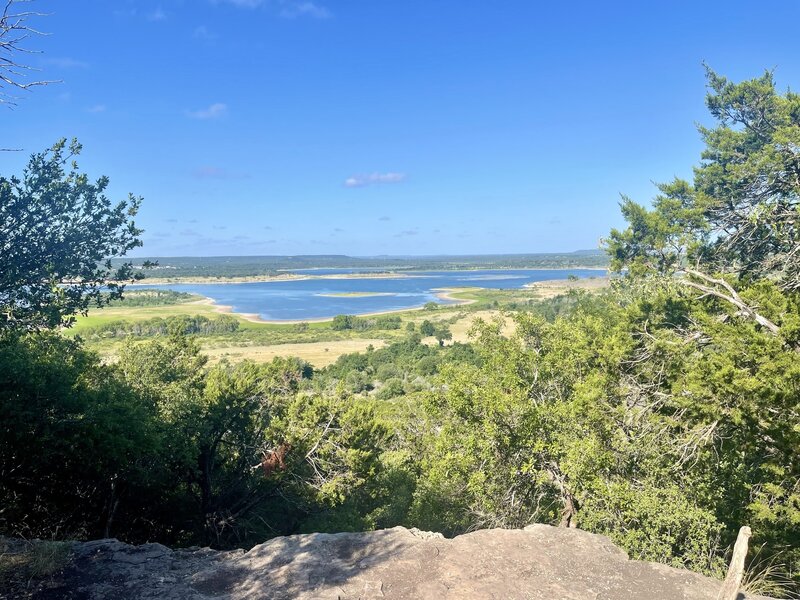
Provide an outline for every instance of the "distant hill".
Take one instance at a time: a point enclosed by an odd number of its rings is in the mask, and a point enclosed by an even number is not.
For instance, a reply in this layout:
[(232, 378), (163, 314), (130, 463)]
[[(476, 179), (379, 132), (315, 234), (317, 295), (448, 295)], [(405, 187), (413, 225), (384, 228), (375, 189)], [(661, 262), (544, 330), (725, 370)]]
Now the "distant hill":
[(579, 250), (574, 252), (560, 253), (477, 255), (389, 256), (357, 257), (342, 255), (291, 255), (257, 256), (175, 257), (150, 257), (133, 259), (134, 265), (142, 265), (146, 260), (158, 262), (158, 267), (144, 271), (147, 275), (155, 277), (245, 277), (275, 275), (281, 272), (301, 269), (324, 268), (383, 271), (481, 269), (526, 268), (559, 268), (604, 267), (609, 266), (606, 254), (598, 250)]

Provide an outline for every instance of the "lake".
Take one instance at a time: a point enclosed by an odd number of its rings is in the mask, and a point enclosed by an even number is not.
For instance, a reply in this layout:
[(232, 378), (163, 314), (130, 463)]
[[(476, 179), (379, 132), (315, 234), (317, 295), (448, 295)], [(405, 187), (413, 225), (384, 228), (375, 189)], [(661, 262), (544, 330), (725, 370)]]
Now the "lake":
[[(512, 270), (426, 271), (404, 271), (402, 276), (381, 278), (314, 279), (237, 283), (137, 285), (137, 289), (156, 288), (187, 292), (212, 298), (217, 304), (231, 306), (234, 312), (256, 314), (268, 321), (298, 321), (330, 318), (339, 314), (362, 315), (377, 312), (404, 310), (419, 307), (430, 301), (448, 305), (449, 301), (438, 298), (436, 290), (443, 288), (472, 287), (499, 289), (520, 288), (529, 283), (546, 280), (565, 279), (571, 275), (581, 278), (605, 275), (605, 271), (582, 269), (544, 270), (538, 269), (517, 269)], [(310, 271), (295, 271), (306, 275), (349, 275), (358, 271), (353, 269), (321, 269)], [(361, 296), (336, 296), (349, 293), (380, 294)]]

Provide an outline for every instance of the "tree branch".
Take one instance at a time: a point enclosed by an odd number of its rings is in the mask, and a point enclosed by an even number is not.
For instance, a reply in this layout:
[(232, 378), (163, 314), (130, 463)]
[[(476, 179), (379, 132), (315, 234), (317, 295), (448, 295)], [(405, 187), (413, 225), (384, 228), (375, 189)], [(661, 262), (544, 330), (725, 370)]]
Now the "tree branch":
[[(741, 312), (775, 335), (780, 332), (780, 328), (774, 323), (759, 313), (750, 306), (744, 302), (732, 286), (724, 280), (711, 277), (699, 271), (692, 269), (684, 269), (685, 273), (691, 276), (717, 287), (710, 287), (685, 278), (680, 280), (683, 284), (725, 301), (739, 308)], [(721, 286), (727, 293), (720, 290)]]
[(13, 12), (14, 5), (21, 2), (26, 2), (31, 0), (7, 0), (4, 8), (0, 15), (0, 104), (14, 106), (16, 98), (3, 90), (3, 88), (15, 88), (21, 90), (27, 90), (31, 87), (45, 85), (58, 82), (41, 80), (23, 81), (24, 71), (30, 71), (37, 70), (30, 66), (19, 62), (14, 58), (19, 54), (29, 54), (38, 52), (21, 46), (31, 35), (47, 35), (27, 25), (27, 21), (30, 17), (45, 16), (41, 13), (30, 11)]

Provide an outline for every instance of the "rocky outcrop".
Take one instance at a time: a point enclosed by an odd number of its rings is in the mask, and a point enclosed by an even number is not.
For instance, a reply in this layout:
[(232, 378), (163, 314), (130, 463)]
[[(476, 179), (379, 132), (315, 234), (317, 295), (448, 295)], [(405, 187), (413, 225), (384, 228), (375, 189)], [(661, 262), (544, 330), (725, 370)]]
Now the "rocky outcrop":
[(159, 544), (131, 546), (112, 539), (74, 544), (70, 564), (49, 588), (40, 589), (33, 597), (91, 600), (160, 599), (164, 600), (249, 599), (300, 599), (329, 600), (394, 598), (414, 600), (495, 599), (634, 600), (673, 599), (715, 600), (722, 583), (691, 572), (651, 563), (629, 560), (626, 554), (604, 537), (576, 530), (534, 525), (521, 530), (481, 530), (448, 540), (439, 535), (401, 528), (362, 533), (312, 534), (277, 538), (245, 551), (220, 552), (207, 549), (171, 550)]

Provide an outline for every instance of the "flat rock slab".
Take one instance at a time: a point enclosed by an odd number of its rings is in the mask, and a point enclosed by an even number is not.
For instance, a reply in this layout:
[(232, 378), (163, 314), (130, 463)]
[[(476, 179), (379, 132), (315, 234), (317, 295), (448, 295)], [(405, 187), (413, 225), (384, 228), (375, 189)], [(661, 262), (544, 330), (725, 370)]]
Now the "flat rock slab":
[(91, 600), (162, 599), (166, 600), (257, 599), (346, 600), (397, 599), (420, 600), (498, 599), (629, 600), (677, 599), (716, 600), (721, 582), (690, 572), (657, 564), (629, 560), (626, 554), (604, 537), (577, 530), (534, 525), (522, 530), (482, 530), (445, 540), (441, 535), (399, 528), (364, 533), (310, 534), (277, 538), (245, 551), (219, 552), (207, 549), (171, 550), (158, 544), (130, 546), (113, 539), (74, 544), (72, 561), (55, 587), (40, 590), (34, 597), (42, 599)]

